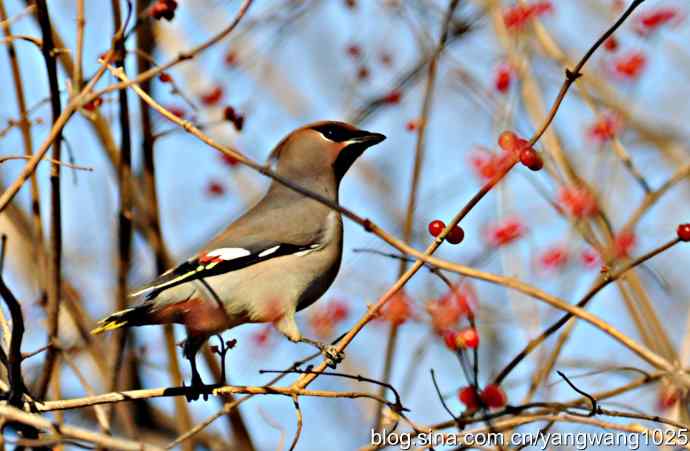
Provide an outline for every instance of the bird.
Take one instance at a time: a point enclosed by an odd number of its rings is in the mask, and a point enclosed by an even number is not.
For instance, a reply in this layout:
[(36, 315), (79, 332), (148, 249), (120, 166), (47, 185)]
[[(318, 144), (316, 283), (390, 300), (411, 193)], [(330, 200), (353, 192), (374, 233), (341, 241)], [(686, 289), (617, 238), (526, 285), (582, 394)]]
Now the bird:
[[(199, 252), (129, 294), (135, 305), (102, 318), (92, 331), (93, 335), (125, 327), (178, 323), (185, 326), (187, 336), (182, 344), (183, 354), (190, 364), (192, 376), (187, 400), (197, 400), (201, 392), (207, 397), (196, 363), (196, 354), (210, 336), (246, 323), (273, 323), (276, 329), (291, 341), (307, 343), (316, 347), (327, 357), (329, 365), (334, 367), (344, 356), (335, 351), (335, 347), (304, 337), (297, 326), (295, 315), (318, 300), (332, 284), (340, 268), (343, 250), (343, 225), (341, 213), (322, 202), (297, 191), (274, 179), (263, 196), (256, 204), (203, 246)], [(334, 121), (321, 121), (306, 125), (291, 132), (279, 142), (269, 155), (268, 164), (276, 175), (338, 204), (340, 182), (356, 160), (369, 148), (387, 139), (385, 135), (359, 129), (349, 123)]]

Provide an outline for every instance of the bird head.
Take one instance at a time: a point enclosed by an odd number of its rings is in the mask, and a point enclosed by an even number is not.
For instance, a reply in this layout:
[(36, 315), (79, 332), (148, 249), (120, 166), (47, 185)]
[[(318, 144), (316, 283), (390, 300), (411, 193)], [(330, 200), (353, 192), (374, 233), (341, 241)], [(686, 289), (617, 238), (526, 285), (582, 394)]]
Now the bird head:
[(309, 185), (311, 180), (323, 182), (331, 182), (337, 188), (340, 181), (355, 161), (368, 148), (383, 141), (386, 137), (382, 134), (365, 131), (343, 122), (329, 121), (323, 121), (310, 124), (295, 130), (282, 140), (271, 154), (270, 158), (278, 174), (299, 182), (305, 182)]

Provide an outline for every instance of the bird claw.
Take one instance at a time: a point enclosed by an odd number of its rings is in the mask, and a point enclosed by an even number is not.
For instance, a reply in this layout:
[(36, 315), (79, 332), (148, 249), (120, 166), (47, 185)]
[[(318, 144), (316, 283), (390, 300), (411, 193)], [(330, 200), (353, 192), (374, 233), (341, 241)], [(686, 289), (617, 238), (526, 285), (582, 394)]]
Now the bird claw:
[(338, 350), (335, 345), (321, 343), (321, 342), (303, 337), (299, 341), (310, 345), (315, 347), (323, 354), (326, 359), (326, 364), (329, 368), (334, 369), (336, 368), (337, 364), (341, 363), (345, 356), (343, 352)]
[(183, 381), (183, 387), (188, 388), (185, 394), (185, 397), (188, 403), (189, 402), (198, 400), (200, 396), (203, 397), (203, 401), (207, 401), (209, 396), (208, 390), (207, 390), (210, 386), (205, 385), (198, 374), (194, 374), (191, 382), (190, 386), (186, 386)]
[(341, 363), (345, 356), (344, 352), (340, 351), (333, 345), (328, 345), (323, 347), (322, 352), (328, 361), (327, 362), (327, 366), (332, 369), (336, 368), (337, 364)]

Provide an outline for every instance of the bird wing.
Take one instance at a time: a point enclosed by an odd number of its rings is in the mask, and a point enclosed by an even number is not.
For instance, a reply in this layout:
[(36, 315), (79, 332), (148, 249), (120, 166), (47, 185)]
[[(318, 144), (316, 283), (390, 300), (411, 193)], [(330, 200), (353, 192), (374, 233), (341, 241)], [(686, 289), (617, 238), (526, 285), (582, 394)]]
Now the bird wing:
[(224, 247), (205, 251), (169, 270), (149, 283), (130, 293), (131, 298), (144, 294), (147, 301), (153, 299), (164, 290), (190, 281), (218, 275), (244, 268), (272, 258), (289, 255), (303, 255), (319, 247), (318, 243), (303, 245), (271, 242), (251, 248), (235, 247)]
[[(163, 291), (187, 282), (238, 270), (273, 258), (290, 255), (302, 256), (322, 246), (327, 221), (313, 219), (314, 207), (311, 208), (311, 215), (306, 214), (304, 202), (287, 202), (279, 196), (272, 196), (266, 198), (249, 211), (218, 236), (201, 252), (164, 273), (149, 283), (130, 293), (130, 298), (144, 295), (146, 300), (152, 300)], [(329, 208), (318, 205), (319, 214), (323, 211), (323, 219), (330, 212)]]

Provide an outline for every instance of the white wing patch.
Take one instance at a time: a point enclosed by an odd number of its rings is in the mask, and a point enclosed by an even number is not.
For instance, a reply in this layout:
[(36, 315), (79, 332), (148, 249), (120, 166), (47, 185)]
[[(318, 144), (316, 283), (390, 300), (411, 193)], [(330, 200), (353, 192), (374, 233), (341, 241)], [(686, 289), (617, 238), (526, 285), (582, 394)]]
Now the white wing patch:
[(264, 257), (273, 253), (279, 249), (280, 245), (277, 245), (275, 246), (265, 250), (258, 254), (259, 257)]
[(252, 253), (248, 250), (243, 248), (219, 248), (206, 253), (206, 257), (217, 257), (225, 261), (231, 260), (248, 256)]

